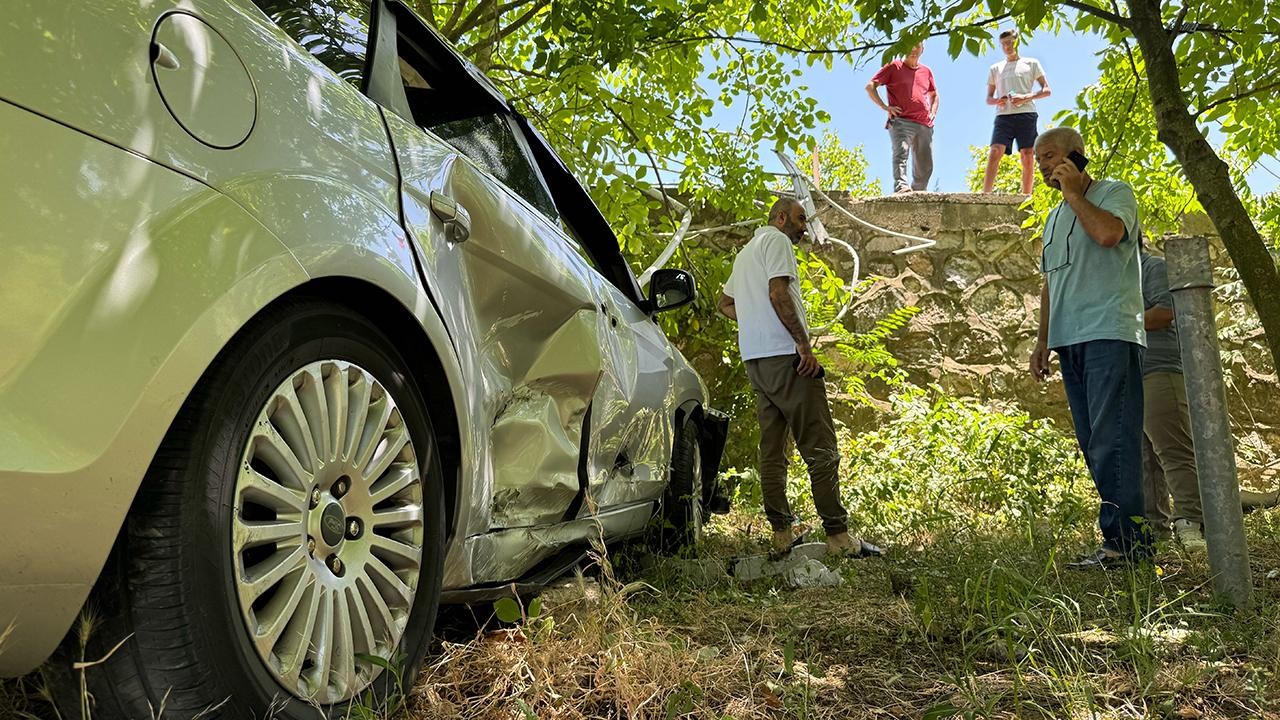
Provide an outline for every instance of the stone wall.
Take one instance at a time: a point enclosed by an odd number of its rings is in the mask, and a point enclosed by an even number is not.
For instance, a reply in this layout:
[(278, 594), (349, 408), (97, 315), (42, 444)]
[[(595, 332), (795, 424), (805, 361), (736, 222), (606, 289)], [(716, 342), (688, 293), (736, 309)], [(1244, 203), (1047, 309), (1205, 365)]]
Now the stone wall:
[[(861, 218), (885, 228), (936, 239), (935, 247), (899, 256), (892, 253), (909, 242), (867, 230), (828, 208), (819, 215), (832, 235), (850, 242), (862, 254), (863, 276), (874, 275), (880, 278), (858, 297), (845, 322), (854, 331), (866, 331), (889, 310), (906, 305), (918, 306), (921, 311), (890, 345), (912, 379), (919, 384), (935, 383), (954, 393), (994, 402), (1016, 402), (1036, 417), (1051, 417), (1065, 429), (1071, 426), (1061, 380), (1041, 384), (1031, 381), (1026, 367), (1035, 339), (1041, 282), (1038, 241), (1032, 240), (1034, 233), (1020, 227), (1025, 216), (1019, 209), (1020, 197), (988, 195), (915, 193), (860, 201), (832, 196)], [(1250, 326), (1247, 299), (1222, 303), (1220, 313), (1243, 329), (1223, 342), (1233, 424), (1240, 450), (1242, 476), (1255, 485), (1268, 486), (1280, 466), (1275, 449), (1280, 449), (1280, 389), (1260, 332)], [(852, 261), (837, 247), (820, 252), (846, 275)], [(1220, 270), (1229, 267), (1229, 260), (1218, 244), (1215, 260)], [(1206, 224), (1194, 229), (1203, 235), (1212, 227)]]

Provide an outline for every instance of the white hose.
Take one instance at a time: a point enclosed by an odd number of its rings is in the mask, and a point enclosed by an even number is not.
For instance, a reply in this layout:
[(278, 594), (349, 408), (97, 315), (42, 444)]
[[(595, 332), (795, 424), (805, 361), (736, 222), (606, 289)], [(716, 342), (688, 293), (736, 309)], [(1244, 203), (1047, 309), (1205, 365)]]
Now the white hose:
[(665, 266), (686, 236), (692, 221), (692, 214), (689, 208), (678, 201), (668, 196), (659, 189), (651, 187), (646, 190), (646, 194), (659, 200), (673, 205), (682, 215), (680, 223), (671, 240), (658, 257), (638, 278), (641, 289), (646, 288), (655, 271)]
[(851, 245), (837, 238), (828, 236), (829, 241), (840, 246), (848, 252), (853, 262), (853, 269), (848, 283), (846, 287), (847, 297), (839, 310), (829, 323), (811, 332), (811, 336), (823, 335), (837, 323), (840, 322), (851, 307), (857, 282), (860, 272), (860, 256)]
[[(890, 230), (863, 220), (832, 199), (798, 168), (791, 158), (781, 151), (776, 153), (790, 176), (795, 197), (805, 206), (813, 241), (819, 245), (836, 244), (850, 254), (853, 265), (852, 272), (845, 288), (847, 297), (829, 323), (811, 331), (811, 337), (821, 336), (843, 319), (852, 305), (861, 267), (860, 256), (851, 244), (828, 234), (820, 219), (812, 198), (814, 192), (829, 205), (854, 222), (879, 233), (912, 241), (916, 244), (894, 250), (892, 254), (899, 255), (926, 249), (936, 245), (936, 240)], [(689, 232), (693, 214), (689, 208), (658, 189), (651, 187), (646, 191), (650, 196), (674, 206), (683, 215), (678, 228), (660, 255), (638, 278), (641, 288), (647, 287), (655, 271), (665, 266), (685, 238), (759, 223), (755, 219)]]
[(899, 255), (925, 249), (936, 245), (935, 240), (898, 232), (877, 226), (858, 217), (846, 208), (833, 200), (796, 166), (793, 160), (779, 151), (778, 156), (791, 177), (796, 196), (805, 204), (807, 212), (814, 219), (811, 223), (815, 242), (822, 244), (829, 242), (839, 245), (849, 253), (853, 261), (853, 270), (846, 286), (847, 298), (829, 323), (811, 332), (811, 337), (819, 336), (841, 321), (852, 305), (860, 271), (860, 256), (852, 246), (844, 241), (827, 234), (825, 228), (817, 218), (811, 196), (814, 192), (829, 205), (854, 222), (880, 233), (913, 241), (915, 245), (895, 250), (892, 254)]
[(830, 205), (850, 219), (863, 226), (883, 234), (914, 241), (919, 244), (895, 250), (891, 254), (899, 255), (928, 248), (936, 245), (936, 240), (930, 239), (890, 230), (873, 224), (861, 219), (844, 207), (833, 200), (810, 182), (810, 188), (826, 201)]

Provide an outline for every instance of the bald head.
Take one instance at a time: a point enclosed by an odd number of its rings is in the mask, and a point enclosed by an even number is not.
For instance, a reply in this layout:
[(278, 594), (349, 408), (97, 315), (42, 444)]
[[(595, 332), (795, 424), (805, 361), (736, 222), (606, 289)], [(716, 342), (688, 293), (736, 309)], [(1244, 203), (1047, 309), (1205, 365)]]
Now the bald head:
[(794, 206), (801, 204), (796, 199), (789, 197), (780, 197), (771, 207), (768, 214), (768, 218), (771, 223), (780, 215), (786, 216)]
[(768, 224), (780, 230), (790, 238), (793, 244), (799, 243), (807, 229), (807, 214), (803, 204), (793, 198), (781, 197), (770, 207)]
[(1082, 137), (1075, 129), (1068, 127), (1056, 127), (1045, 131), (1037, 136), (1034, 146), (1038, 151), (1042, 148), (1052, 147), (1064, 155), (1074, 151), (1084, 153), (1084, 142)]

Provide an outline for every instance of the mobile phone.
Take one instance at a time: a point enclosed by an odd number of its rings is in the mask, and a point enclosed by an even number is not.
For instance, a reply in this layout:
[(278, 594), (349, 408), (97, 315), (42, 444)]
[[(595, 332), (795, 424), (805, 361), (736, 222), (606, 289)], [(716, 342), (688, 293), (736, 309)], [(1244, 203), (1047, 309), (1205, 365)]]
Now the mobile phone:
[(1083, 172), (1088, 162), (1088, 158), (1078, 151), (1072, 150), (1066, 157), (1076, 166), (1078, 170)]

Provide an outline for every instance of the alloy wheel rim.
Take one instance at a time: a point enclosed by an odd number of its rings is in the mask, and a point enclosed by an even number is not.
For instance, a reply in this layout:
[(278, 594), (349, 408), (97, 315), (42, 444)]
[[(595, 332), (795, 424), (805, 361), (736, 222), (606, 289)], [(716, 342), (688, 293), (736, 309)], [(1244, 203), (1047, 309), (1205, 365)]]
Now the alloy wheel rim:
[(242, 455), (235, 486), (231, 541), (237, 599), (249, 638), (265, 667), (283, 687), (301, 698), (326, 704), (352, 699), (396, 660), (395, 652), (409, 620), (420, 577), (424, 536), (423, 499), (418, 452), (393, 397), (370, 372), (350, 362), (322, 359), (297, 370), (274, 390), (258, 413)]

